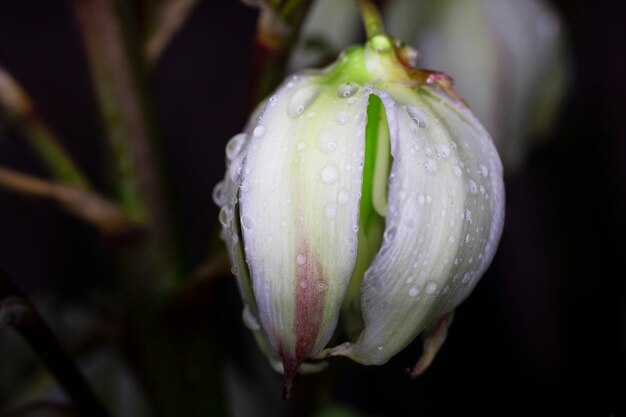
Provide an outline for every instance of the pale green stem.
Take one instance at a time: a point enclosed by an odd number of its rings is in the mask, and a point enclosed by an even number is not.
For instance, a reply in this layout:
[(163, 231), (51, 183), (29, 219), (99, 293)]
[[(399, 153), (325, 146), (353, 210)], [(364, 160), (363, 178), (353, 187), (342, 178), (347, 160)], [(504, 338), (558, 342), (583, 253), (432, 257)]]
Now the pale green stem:
[(379, 12), (377, 8), (371, 0), (356, 0), (363, 22), (366, 32), (367, 38), (370, 39), (375, 36), (385, 33), (383, 22)]
[(0, 114), (5, 114), (8, 121), (25, 137), (56, 179), (70, 186), (83, 189), (90, 188), (88, 180), (77, 166), (50, 129), (39, 115), (31, 99), (20, 84), (4, 69), (0, 66)]

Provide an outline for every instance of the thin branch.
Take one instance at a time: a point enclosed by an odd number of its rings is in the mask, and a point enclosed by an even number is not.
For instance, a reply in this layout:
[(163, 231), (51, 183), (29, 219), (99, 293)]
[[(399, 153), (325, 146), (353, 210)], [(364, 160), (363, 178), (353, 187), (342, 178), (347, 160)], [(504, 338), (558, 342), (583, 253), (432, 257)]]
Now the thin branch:
[(145, 53), (149, 63), (154, 66), (171, 40), (184, 24), (198, 2), (198, 0), (163, 0), (159, 5), (155, 7), (154, 16), (153, 28), (148, 37), (145, 47)]
[(68, 185), (83, 189), (89, 189), (89, 182), (86, 177), (77, 166), (51, 130), (38, 113), (31, 99), (22, 87), (4, 68), (0, 67), (0, 113), (4, 114), (7, 120), (26, 138), (56, 179)]
[(64, 350), (56, 337), (32, 305), (4, 272), (0, 268), (0, 316), (4, 325), (10, 325), (18, 331), (36, 353), (66, 392), (81, 415), (99, 417), (108, 417), (108, 413), (90, 387), (73, 361)]
[(176, 244), (176, 236), (167, 193), (168, 180), (165, 170), (164, 155), (160, 148), (161, 144), (156, 138), (148, 97), (142, 82), (146, 68), (145, 57), (132, 36), (133, 31), (130, 27), (129, 4), (123, 1), (107, 0), (74, 0), (73, 2), (89, 60), (91, 73), (106, 130), (106, 135), (109, 151), (109, 162), (112, 169), (120, 203), (133, 219), (147, 224), (146, 244), (151, 247), (143, 253), (150, 258), (149, 262), (159, 273), (151, 279), (151, 286), (165, 292), (175, 286), (180, 277), (179, 270), (179, 248)]
[(226, 252), (223, 251), (216, 254), (210, 259), (200, 266), (194, 271), (192, 276), (185, 284), (178, 293), (171, 298), (168, 303), (168, 310), (171, 312), (188, 311), (195, 312), (199, 306), (205, 305), (210, 298), (213, 289), (218, 280), (231, 274), (231, 264)]
[(285, 75), (285, 69), (288, 56), (296, 40), (300, 29), (312, 0), (291, 0), (283, 8), (273, 7), (270, 3), (263, 1), (253, 2), (260, 10), (257, 26), (257, 32), (255, 41), (253, 73), (251, 83), (251, 91), (249, 107), (253, 108), (281, 82)]
[(0, 167), (0, 188), (8, 189), (25, 195), (52, 199), (57, 202), (60, 206), (72, 214), (94, 225), (104, 234), (109, 235), (116, 234), (138, 227), (120, 207), (114, 203), (92, 192), (83, 189), (75, 188), (59, 183), (41, 179), (9, 169)]

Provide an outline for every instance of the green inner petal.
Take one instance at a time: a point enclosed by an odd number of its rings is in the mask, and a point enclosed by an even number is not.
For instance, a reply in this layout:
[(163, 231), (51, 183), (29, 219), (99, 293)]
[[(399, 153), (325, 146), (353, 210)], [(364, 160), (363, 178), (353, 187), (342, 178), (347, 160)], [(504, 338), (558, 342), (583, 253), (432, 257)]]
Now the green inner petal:
[(385, 215), (387, 204), (388, 178), (392, 159), (390, 149), (390, 137), (386, 113), (382, 102), (378, 96), (372, 94), (369, 98), (367, 113), (367, 121), (365, 139), (365, 154), (363, 172), (362, 192), (360, 204), (357, 258), (355, 269), (353, 273), (343, 307), (343, 316), (347, 335), (350, 340), (356, 340), (364, 327), (364, 323), (361, 311), (360, 290), (360, 285), (365, 272), (370, 265), (381, 245), (385, 224)]

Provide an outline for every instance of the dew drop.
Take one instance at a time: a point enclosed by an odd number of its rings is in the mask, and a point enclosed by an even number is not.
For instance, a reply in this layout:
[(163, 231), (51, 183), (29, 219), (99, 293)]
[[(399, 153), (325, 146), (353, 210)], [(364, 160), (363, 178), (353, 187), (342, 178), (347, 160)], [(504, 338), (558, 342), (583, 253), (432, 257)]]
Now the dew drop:
[(321, 151), (325, 153), (329, 153), (333, 151), (337, 148), (337, 139), (332, 133), (328, 132), (323, 132), (318, 139), (318, 144)]
[(337, 181), (339, 175), (339, 171), (335, 165), (328, 165), (322, 170), (321, 177), (322, 181), (327, 184), (331, 184)]
[(468, 190), (470, 194), (476, 194), (478, 191), (478, 187), (476, 183), (472, 180), (469, 180), (468, 183)]
[(419, 290), (417, 286), (414, 285), (410, 287), (408, 291), (408, 295), (412, 297), (416, 297), (419, 293)]
[(473, 276), (474, 275), (470, 272), (466, 272), (463, 276), (461, 280), (462, 283), (465, 284), (469, 283)]
[(437, 283), (430, 281), (432, 282), (427, 283), (427, 284), (425, 287), (425, 293), (430, 295), (435, 293), (435, 292), (437, 289), (438, 288)]
[(341, 111), (337, 113), (336, 117), (336, 121), (341, 125), (345, 125), (347, 124), (349, 120), (349, 116), (347, 112)]
[(338, 192), (337, 200), (339, 204), (346, 204), (349, 200), (349, 192), (344, 189), (343, 189)]
[(296, 258), (296, 261), (298, 265), (304, 265), (306, 262), (306, 256), (302, 254), (298, 254)]
[(288, 115), (293, 118), (301, 116), (308, 107), (312, 104), (319, 94), (320, 90), (318, 86), (314, 85), (308, 85), (300, 88), (291, 95), (287, 108)]
[(396, 236), (397, 228), (394, 226), (393, 226), (384, 231), (384, 239), (386, 242), (390, 242), (393, 241)]
[(241, 150), (247, 134), (241, 133), (232, 137), (228, 142), (226, 146), (226, 155), (228, 160), (231, 161), (238, 156)]
[(448, 145), (444, 144), (439, 144), (435, 146), (435, 151), (438, 157), (442, 159), (446, 159), (450, 157), (451, 153), (450, 147)]
[(227, 207), (223, 206), (225, 207), (222, 207), (219, 213), (219, 220), (223, 227), (227, 228), (230, 227), (230, 220)]
[(218, 206), (222, 206), (226, 203), (225, 186), (225, 182), (223, 181), (218, 182), (213, 189), (212, 196), (214, 203)]
[(460, 167), (456, 166), (454, 166), (452, 170), (452, 172), (455, 177), (460, 177), (462, 175), (462, 171)]
[(489, 172), (488, 168), (484, 165), (480, 164), (478, 168), (478, 173), (482, 178), (486, 178), (489, 174)]
[(255, 138), (259, 138), (263, 136), (265, 133), (265, 127), (261, 125), (260, 125), (256, 127), (255, 128), (253, 131), (253, 135)]
[(351, 98), (347, 100), (347, 104), (351, 106), (355, 104), (356, 103), (356, 99), (355, 98)]
[(424, 166), (426, 170), (430, 173), (434, 173), (437, 169), (437, 164), (433, 159), (427, 158), (424, 163)]
[(253, 222), (251, 218), (249, 216), (245, 215), (244, 215), (240, 217), (241, 223), (241, 225), (244, 230), (252, 230), (253, 226)]
[(406, 106), (406, 110), (410, 117), (415, 123), (418, 127), (423, 128), (428, 128), (427, 118), (426, 114), (420, 109), (416, 107), (412, 106)]
[(358, 92), (359, 88), (360, 88), (358, 84), (351, 82), (347, 82), (345, 83), (340, 85), (337, 90), (337, 96), (341, 98), (347, 98), (352, 96), (356, 93)]

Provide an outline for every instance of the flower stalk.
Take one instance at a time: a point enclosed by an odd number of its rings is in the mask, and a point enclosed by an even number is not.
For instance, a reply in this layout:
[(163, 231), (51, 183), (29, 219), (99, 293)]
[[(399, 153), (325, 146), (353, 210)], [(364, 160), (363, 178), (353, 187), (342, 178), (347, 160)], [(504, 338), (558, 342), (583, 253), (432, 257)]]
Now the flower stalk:
[(371, 0), (356, 0), (357, 5), (359, 9), (363, 22), (366, 33), (367, 38), (370, 39), (377, 35), (380, 35), (385, 33), (383, 22), (379, 12), (377, 8)]

